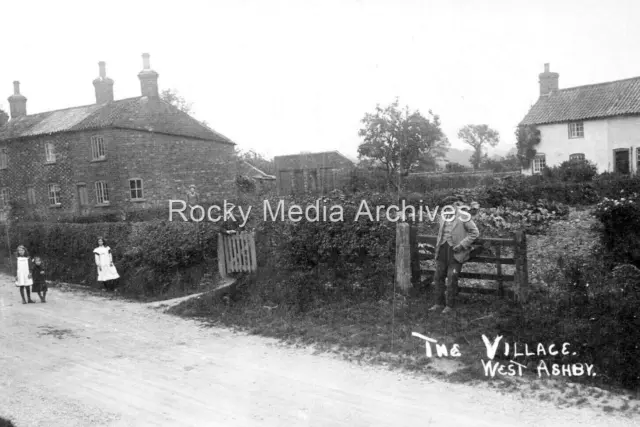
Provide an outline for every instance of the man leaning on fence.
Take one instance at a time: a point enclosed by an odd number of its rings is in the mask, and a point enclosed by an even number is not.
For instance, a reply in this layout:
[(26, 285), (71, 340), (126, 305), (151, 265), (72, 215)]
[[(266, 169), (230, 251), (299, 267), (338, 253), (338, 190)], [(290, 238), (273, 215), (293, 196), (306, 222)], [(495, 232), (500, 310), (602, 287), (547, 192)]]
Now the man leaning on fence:
[[(463, 263), (469, 260), (473, 242), (479, 237), (478, 229), (468, 213), (464, 213), (459, 209), (464, 205), (458, 197), (449, 197), (443, 201), (443, 206), (452, 205), (455, 209), (454, 219), (448, 222), (440, 215), (440, 225), (435, 248), (435, 254), (436, 270), (434, 280), (436, 299), (436, 303), (429, 311), (442, 311), (443, 315), (451, 312), (455, 307), (455, 301), (457, 292), (458, 278)], [(445, 295), (445, 279), (446, 281), (446, 298)]]

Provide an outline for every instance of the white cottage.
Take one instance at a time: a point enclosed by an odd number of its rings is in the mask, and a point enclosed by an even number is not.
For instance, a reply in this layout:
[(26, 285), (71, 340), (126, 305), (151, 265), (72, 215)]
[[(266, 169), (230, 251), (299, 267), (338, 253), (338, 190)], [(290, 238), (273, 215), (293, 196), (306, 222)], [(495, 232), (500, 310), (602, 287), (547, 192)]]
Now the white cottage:
[(608, 171), (626, 174), (636, 174), (640, 169), (640, 77), (563, 89), (558, 89), (559, 73), (549, 72), (549, 64), (545, 64), (544, 72), (540, 74), (540, 96), (520, 124), (525, 125), (534, 125), (540, 130), (541, 142), (536, 147), (537, 154), (529, 168), (522, 170), (527, 175), (539, 173), (546, 166), (557, 166), (567, 160), (587, 159), (595, 163), (600, 173)]

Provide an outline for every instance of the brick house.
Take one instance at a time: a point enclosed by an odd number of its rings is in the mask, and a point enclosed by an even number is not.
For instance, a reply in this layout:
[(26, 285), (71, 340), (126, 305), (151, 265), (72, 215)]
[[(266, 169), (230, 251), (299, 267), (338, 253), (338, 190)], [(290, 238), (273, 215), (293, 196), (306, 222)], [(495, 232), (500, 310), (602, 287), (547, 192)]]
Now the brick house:
[(599, 172), (616, 172), (624, 174), (637, 174), (640, 170), (640, 77), (575, 87), (559, 89), (559, 74), (549, 70), (549, 64), (545, 64), (544, 72), (539, 75), (540, 94), (539, 98), (522, 121), (520, 125), (535, 125), (540, 132), (541, 141), (536, 147), (537, 154), (529, 167), (521, 171), (527, 175), (540, 173), (545, 166), (557, 166), (568, 160), (589, 160), (595, 163)]
[(339, 175), (355, 168), (354, 162), (336, 150), (327, 152), (307, 153), (274, 157), (278, 195), (298, 194), (330, 191), (336, 188)]
[(141, 96), (119, 100), (113, 98), (113, 80), (107, 77), (104, 61), (99, 63), (100, 76), (93, 81), (96, 98), (95, 104), (27, 115), (25, 98), (20, 92), (19, 83), (14, 81), (14, 94), (9, 97), (11, 119), (0, 131), (0, 203), (4, 206), (10, 205), (25, 214), (54, 220), (63, 216), (125, 211), (168, 206), (170, 199), (185, 199), (189, 185), (195, 185), (201, 200), (220, 200), (234, 197), (237, 162), (233, 160), (235, 143), (159, 98), (158, 74), (150, 68), (149, 55), (143, 54), (143, 69), (138, 75), (141, 85)]

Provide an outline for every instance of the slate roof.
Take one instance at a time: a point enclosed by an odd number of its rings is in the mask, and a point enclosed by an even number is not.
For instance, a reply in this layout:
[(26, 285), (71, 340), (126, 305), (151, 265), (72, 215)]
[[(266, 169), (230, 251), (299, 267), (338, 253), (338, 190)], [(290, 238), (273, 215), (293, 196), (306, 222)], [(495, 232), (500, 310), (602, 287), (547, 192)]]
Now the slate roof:
[(279, 156), (275, 156), (274, 159), (306, 158), (310, 158), (314, 159), (317, 163), (329, 163), (333, 160), (341, 158), (351, 163), (355, 164), (356, 162), (352, 159), (344, 155), (335, 149), (334, 151), (316, 152), (306, 152), (295, 154), (285, 155)]
[(597, 84), (562, 89), (552, 93), (548, 96), (541, 96), (522, 121), (521, 125), (534, 125), (555, 123), (620, 116), (635, 115), (640, 115), (640, 77)]
[(212, 141), (230, 144), (234, 144), (231, 140), (206, 126), (170, 104), (158, 98), (149, 98), (144, 96), (115, 101), (107, 103), (76, 107), (29, 115), (10, 120), (4, 127), (0, 128), (0, 140), (22, 139), (42, 135), (48, 135), (69, 132), (110, 128), (126, 129), (166, 134)]

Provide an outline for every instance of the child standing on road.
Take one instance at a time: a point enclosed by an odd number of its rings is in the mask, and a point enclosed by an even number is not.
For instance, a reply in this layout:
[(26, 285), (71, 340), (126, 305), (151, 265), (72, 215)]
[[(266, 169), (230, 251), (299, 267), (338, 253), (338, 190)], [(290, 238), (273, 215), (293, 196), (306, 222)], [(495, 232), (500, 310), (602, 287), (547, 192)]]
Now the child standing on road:
[[(32, 278), (32, 267), (27, 250), (23, 245), (17, 247), (16, 278), (16, 286), (20, 288), (20, 293), (22, 298), (23, 304), (31, 303), (35, 303), (31, 298), (30, 288), (33, 283)], [(25, 300), (25, 289), (27, 297)]]
[(32, 291), (37, 293), (42, 303), (46, 303), (46, 296), (48, 288), (46, 283), (44, 266), (40, 257), (35, 257), (33, 260), (33, 270), (32, 268), (33, 280)]

